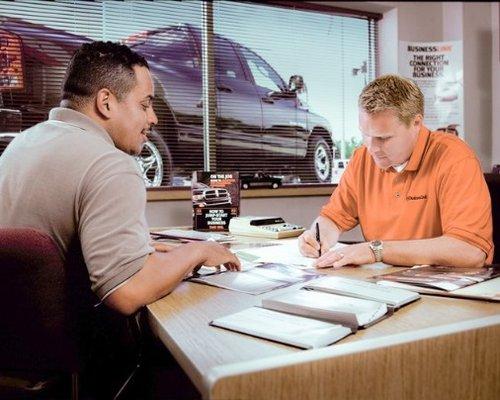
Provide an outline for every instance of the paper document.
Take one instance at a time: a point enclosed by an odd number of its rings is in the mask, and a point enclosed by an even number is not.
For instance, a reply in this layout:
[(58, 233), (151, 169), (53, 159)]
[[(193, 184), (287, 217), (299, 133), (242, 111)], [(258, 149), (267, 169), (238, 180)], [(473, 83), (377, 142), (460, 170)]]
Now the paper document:
[(184, 241), (213, 241), (222, 243), (227, 242), (233, 241), (234, 237), (229, 235), (211, 232), (206, 232), (190, 230), (176, 229), (168, 229), (170, 230), (165, 230), (153, 232), (149, 233), (155, 238), (162, 238), (179, 240)]
[[(295, 240), (283, 240), (282, 243), (276, 245), (259, 248), (243, 249), (235, 253), (239, 258), (255, 262), (272, 263), (280, 263), (290, 265), (300, 266), (309, 268), (316, 259), (303, 256), (299, 251), (298, 240), (294, 239)], [(348, 245), (337, 243), (334, 247), (334, 249), (339, 249)]]

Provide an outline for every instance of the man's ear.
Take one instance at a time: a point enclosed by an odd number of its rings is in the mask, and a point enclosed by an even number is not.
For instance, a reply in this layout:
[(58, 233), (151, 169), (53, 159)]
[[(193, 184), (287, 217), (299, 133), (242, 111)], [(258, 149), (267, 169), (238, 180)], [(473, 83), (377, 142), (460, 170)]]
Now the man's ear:
[(103, 116), (107, 118), (111, 118), (113, 107), (115, 99), (112, 93), (108, 89), (104, 88), (98, 91), (96, 98), (96, 108)]
[(423, 116), (419, 114), (417, 114), (414, 119), (413, 122), (413, 124), (414, 128), (419, 129), (420, 129), (423, 123)]

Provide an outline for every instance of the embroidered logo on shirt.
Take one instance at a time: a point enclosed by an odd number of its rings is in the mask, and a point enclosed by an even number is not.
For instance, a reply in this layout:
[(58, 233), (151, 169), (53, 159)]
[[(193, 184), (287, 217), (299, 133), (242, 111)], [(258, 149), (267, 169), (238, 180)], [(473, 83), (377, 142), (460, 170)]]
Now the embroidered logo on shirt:
[(425, 200), (427, 199), (427, 195), (420, 195), (418, 196), (408, 196), (407, 195), (406, 200)]

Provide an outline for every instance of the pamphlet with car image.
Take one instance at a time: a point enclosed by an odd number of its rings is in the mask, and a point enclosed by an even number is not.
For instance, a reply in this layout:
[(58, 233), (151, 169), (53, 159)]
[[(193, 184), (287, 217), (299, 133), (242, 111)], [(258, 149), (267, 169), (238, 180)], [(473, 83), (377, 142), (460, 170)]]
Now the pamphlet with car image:
[(447, 291), (452, 291), (487, 280), (495, 278), (500, 276), (500, 265), (477, 268), (463, 268), (449, 266), (429, 265), (422, 266), (416, 266), (392, 273), (374, 276), (377, 281), (392, 281)]
[(416, 266), (399, 271), (387, 274), (375, 275), (371, 279), (375, 281), (378, 285), (396, 287), (414, 291), (424, 294), (471, 299), (493, 301), (500, 301), (500, 265), (493, 265), (477, 268), (464, 268), (448, 266), (434, 266), (424, 265), (422, 266)]
[(280, 263), (257, 263), (240, 258), (242, 262), (242, 271), (238, 272), (228, 271), (220, 271), (203, 274), (195, 274), (187, 279), (190, 281), (209, 285), (254, 295), (265, 293), (277, 289), (286, 287), (294, 284), (308, 281), (316, 278), (320, 276), (314, 269), (306, 270), (300, 269)]
[(228, 231), (230, 219), (239, 215), (240, 201), (240, 193), (239, 176), (238, 172), (220, 172), (194, 171), (192, 179), (192, 189), (191, 189), (193, 209), (193, 229), (203, 231)]

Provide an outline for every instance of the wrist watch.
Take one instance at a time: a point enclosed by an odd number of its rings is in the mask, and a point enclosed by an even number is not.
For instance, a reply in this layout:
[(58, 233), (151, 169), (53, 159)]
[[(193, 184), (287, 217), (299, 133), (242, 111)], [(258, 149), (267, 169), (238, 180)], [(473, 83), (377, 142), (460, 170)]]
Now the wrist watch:
[(381, 262), (383, 258), (383, 242), (379, 240), (374, 240), (369, 243), (369, 245), (375, 256), (375, 261), (377, 262)]

